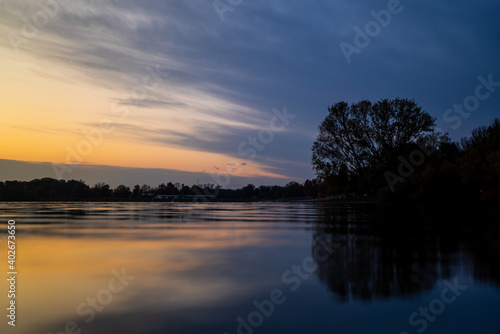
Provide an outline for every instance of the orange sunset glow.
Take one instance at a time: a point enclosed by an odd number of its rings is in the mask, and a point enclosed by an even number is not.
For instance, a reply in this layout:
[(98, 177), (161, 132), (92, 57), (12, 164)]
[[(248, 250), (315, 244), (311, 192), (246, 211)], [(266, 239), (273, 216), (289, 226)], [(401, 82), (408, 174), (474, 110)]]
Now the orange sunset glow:
[[(23, 23), (12, 14), (10, 28), (18, 24), (21, 28), (20, 32), (9, 32), (9, 38), (0, 43), (0, 55), (3, 78), (0, 82), (2, 119), (0, 126), (0, 158), (20, 164), (24, 163), (34, 166), (41, 163), (55, 166), (53, 175), (26, 175), (20, 179), (40, 176), (70, 179), (80, 175), (71, 173), (75, 164), (90, 169), (105, 166), (124, 168), (153, 169), (165, 170), (168, 178), (169, 171), (189, 172), (193, 179), (213, 180), (208, 174), (225, 174), (252, 181), (252, 177), (259, 177), (274, 182), (285, 183), (291, 176), (284, 167), (290, 161), (272, 155), (269, 148), (276, 137), (295, 130), (291, 127), (285, 128), (289, 120), (273, 120), (274, 132), (269, 132), (270, 122), (275, 116), (272, 112), (276, 105), (268, 105), (264, 111), (228, 96), (234, 93), (230, 88), (190, 80), (183, 83), (178, 71), (187, 73), (189, 65), (166, 50), (160, 55), (151, 53), (144, 49), (133, 49), (125, 37), (109, 31), (93, 37), (96, 48), (102, 48), (114, 53), (118, 59), (103, 57), (97, 54), (85, 56), (80, 55), (89, 44), (80, 44), (48, 26), (40, 30), (35, 39), (23, 35)], [(141, 16), (133, 17), (123, 12), (129, 25), (148, 26), (153, 23)], [(78, 8), (60, 7), (68, 15), (75, 14)], [(12, 173), (12, 167), (4, 167), (4, 178)], [(186, 181), (176, 179), (175, 173), (169, 177), (169, 181)], [(36, 7), (26, 7), (25, 10), (37, 13)], [(257, 142), (259, 131), (268, 131)], [(251, 135), (254, 139), (253, 147), (248, 141)], [(282, 166), (273, 166), (278, 160)], [(78, 31), (67, 27), (73, 34)]]

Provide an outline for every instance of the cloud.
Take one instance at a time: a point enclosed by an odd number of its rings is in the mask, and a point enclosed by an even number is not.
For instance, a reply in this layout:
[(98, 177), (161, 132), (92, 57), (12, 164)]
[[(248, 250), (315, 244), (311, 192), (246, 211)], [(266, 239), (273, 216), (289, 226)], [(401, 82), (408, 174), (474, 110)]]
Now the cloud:
[[(358, 54), (354, 54), (352, 64), (347, 63), (339, 47), (342, 41), (353, 43), (355, 26), (362, 27), (373, 18), (369, 12), (386, 9), (388, 1), (310, 2), (295, 0), (245, 1), (220, 20), (209, 0), (152, 2), (122, 1), (74, 1), (60, 7), (58, 13), (31, 38), (19, 46), (21, 56), (35, 58), (28, 65), (36, 75), (81, 85), (90, 85), (105, 90), (110, 102), (139, 109), (126, 123), (119, 125), (130, 137), (156, 145), (166, 145), (226, 154), (230, 157), (244, 158), (237, 151), (237, 145), (268, 125), (272, 108), (287, 105), (299, 118), (284, 131), (277, 134), (272, 142), (255, 159), (272, 170), (279, 170), (285, 175), (312, 176), (309, 165), (310, 151), (318, 125), (326, 115), (327, 107), (339, 101), (354, 102), (363, 98), (373, 99), (403, 97), (413, 98), (437, 119), (446, 131), (448, 125), (442, 121), (442, 114), (451, 104), (461, 102), (474, 87), (476, 76), (492, 73), (499, 78), (498, 63), (500, 24), (497, 19), (500, 8), (498, 1), (484, 0), (472, 4), (425, 0), (416, 2), (400, 1), (405, 8)], [(23, 16), (31, 20), (40, 8), (39, 2), (5, 0), (0, 25), (5, 31), (22, 37)], [(466, 131), (488, 122), (494, 116), (500, 97), (497, 93), (452, 137), (457, 140)], [(143, 99), (132, 96), (133, 87), (141, 85), (149, 67), (157, 67), (162, 84)], [(11, 50), (10, 40), (1, 38), (0, 45)]]
[[(189, 185), (201, 183), (207, 183), (218, 184), (219, 180), (227, 181), (227, 177), (212, 177), (209, 173), (205, 172), (194, 173), (170, 169), (140, 168), (128, 168), (117, 166), (83, 164), (85, 165), (71, 165), (72, 172), (66, 175), (65, 179), (69, 179), (82, 180), (91, 186), (99, 182), (104, 182), (113, 187), (123, 184), (131, 187), (137, 184), (147, 184), (152, 186), (156, 186), (162, 183), (173, 182), (183, 183)], [(9, 181), (14, 180), (25, 181), (29, 181), (33, 179), (46, 177), (57, 178), (51, 163), (47, 162), (31, 162), (0, 159), (0, 181)], [(270, 184), (285, 185), (288, 180), (280, 178), (276, 178), (259, 176), (252, 178), (236, 176), (233, 175), (228, 179), (230, 184), (224, 185), (226, 189), (235, 189), (244, 186), (251, 182), (258, 184)]]

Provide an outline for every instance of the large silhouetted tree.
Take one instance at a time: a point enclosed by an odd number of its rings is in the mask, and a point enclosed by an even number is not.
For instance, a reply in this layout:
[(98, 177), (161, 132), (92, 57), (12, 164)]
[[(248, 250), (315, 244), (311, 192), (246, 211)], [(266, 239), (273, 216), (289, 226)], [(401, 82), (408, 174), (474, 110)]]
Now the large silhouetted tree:
[(341, 170), (347, 169), (349, 176), (361, 178), (366, 171), (375, 168), (379, 170), (387, 169), (405, 149), (410, 144), (436, 137), (435, 124), (435, 119), (417, 105), (414, 100), (396, 98), (392, 100), (384, 99), (375, 103), (365, 100), (349, 105), (345, 102), (340, 102), (328, 108), (329, 113), (319, 127), (319, 133), (312, 149), (312, 163), (318, 177), (322, 179), (340, 174)]

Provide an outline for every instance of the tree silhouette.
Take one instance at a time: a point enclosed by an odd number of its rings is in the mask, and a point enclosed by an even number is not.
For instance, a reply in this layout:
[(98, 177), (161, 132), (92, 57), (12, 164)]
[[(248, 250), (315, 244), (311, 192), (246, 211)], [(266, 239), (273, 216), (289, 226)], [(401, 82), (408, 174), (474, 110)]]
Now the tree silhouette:
[(91, 197), (96, 198), (107, 198), (111, 197), (112, 191), (109, 185), (103, 182), (100, 182), (96, 184), (90, 190)]
[(482, 199), (500, 197), (500, 120), (496, 117), (488, 127), (480, 127), (474, 130), (469, 138), (463, 138), (461, 141), (461, 147), (463, 151), (463, 157), (459, 160), (462, 170), (462, 176), (464, 183), (472, 189), (478, 191), (483, 191)]
[(127, 198), (132, 194), (129, 187), (128, 187), (124, 185), (118, 185), (113, 191), (113, 196), (116, 198)]
[(398, 156), (405, 145), (422, 141), (436, 134), (434, 128), (436, 120), (423, 110), (412, 100), (397, 98), (393, 100), (384, 99), (373, 104), (366, 99), (349, 106), (346, 102), (340, 102), (328, 108), (329, 113), (319, 127), (319, 133), (312, 149), (312, 156), (313, 168), (321, 179), (340, 173), (342, 166), (352, 175), (361, 176), (367, 168), (378, 166), (386, 167)]

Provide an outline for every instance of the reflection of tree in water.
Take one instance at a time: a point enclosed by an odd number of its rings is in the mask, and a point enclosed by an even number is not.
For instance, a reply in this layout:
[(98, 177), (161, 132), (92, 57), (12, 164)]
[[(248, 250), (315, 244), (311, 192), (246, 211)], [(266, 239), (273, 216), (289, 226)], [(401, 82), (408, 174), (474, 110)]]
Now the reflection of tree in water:
[[(318, 261), (318, 269), (316, 273), (321, 281), (328, 285), (328, 290), (343, 301), (354, 300), (370, 301), (374, 299), (394, 296), (409, 297), (430, 289), (440, 280), (452, 278), (459, 273), (469, 274), (478, 280), (488, 282), (500, 286), (500, 271), (497, 265), (499, 258), (500, 235), (485, 243), (484, 233), (471, 234), (469, 230), (464, 230), (462, 220), (466, 217), (437, 217), (429, 222), (417, 213), (407, 214), (391, 211), (388, 215), (373, 206), (352, 206), (344, 205), (320, 207), (320, 218), (313, 236), (313, 249), (318, 246), (318, 237), (330, 244), (340, 244), (326, 261)], [(448, 223), (442, 223), (443, 219), (447, 219)], [(437, 229), (437, 221), (441, 221)]]
[(500, 228), (495, 228), (497, 229), (487, 231), (483, 236), (473, 235), (474, 237), (464, 243), (464, 247), (467, 251), (467, 255), (470, 262), (469, 269), (476, 280), (486, 284), (493, 285), (500, 287)]

